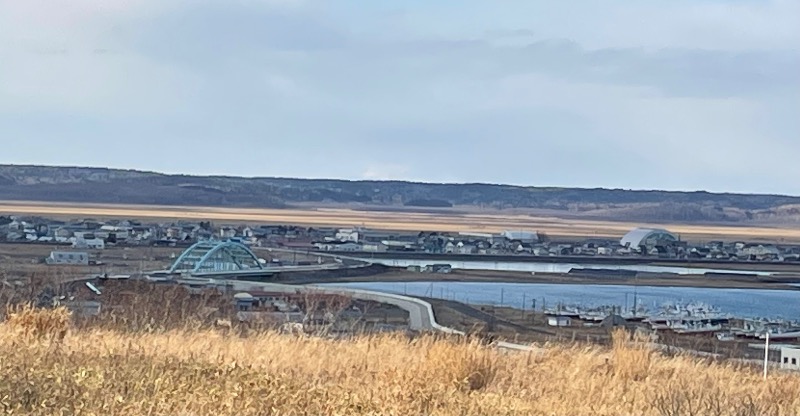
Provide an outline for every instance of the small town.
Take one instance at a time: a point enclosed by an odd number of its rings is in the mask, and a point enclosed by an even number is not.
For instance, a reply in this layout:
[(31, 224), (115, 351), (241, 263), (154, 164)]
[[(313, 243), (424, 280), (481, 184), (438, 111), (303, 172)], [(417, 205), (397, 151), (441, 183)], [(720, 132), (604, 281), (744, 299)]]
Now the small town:
[[(508, 230), (497, 234), (473, 232), (446, 233), (442, 232), (403, 232), (360, 228), (304, 227), (293, 225), (219, 225), (203, 221), (198, 222), (146, 223), (134, 220), (117, 220), (99, 221), (90, 219), (63, 221), (34, 217), (0, 216), (0, 242), (42, 244), (58, 247), (59, 252), (66, 248), (78, 251), (102, 250), (107, 247), (123, 246), (187, 247), (199, 241), (236, 239), (250, 246), (280, 248), (303, 251), (367, 253), (415, 253), (461, 255), (560, 257), (617, 257), (735, 262), (800, 262), (800, 245), (761, 243), (742, 241), (711, 241), (690, 243), (665, 229), (651, 228), (635, 228), (620, 239), (594, 238), (579, 240), (558, 240), (532, 230)], [(75, 261), (88, 263), (92, 260), (84, 251), (71, 256), (57, 255), (49, 260), (55, 262)]]

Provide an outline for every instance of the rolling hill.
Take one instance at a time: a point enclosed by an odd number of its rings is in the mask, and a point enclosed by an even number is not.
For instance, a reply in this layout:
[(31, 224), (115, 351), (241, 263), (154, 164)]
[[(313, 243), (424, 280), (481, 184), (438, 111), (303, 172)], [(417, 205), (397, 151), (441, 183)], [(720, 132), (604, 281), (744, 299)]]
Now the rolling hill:
[(78, 167), (0, 165), (0, 200), (24, 201), (166, 205), (217, 206), (249, 208), (290, 208), (295, 206), (334, 205), (348, 205), (365, 209), (388, 209), (435, 210), (456, 207), (460, 209), (474, 209), (546, 211), (554, 215), (576, 216), (629, 221), (735, 223), (765, 222), (782, 223), (800, 221), (800, 197), (771, 195), (603, 189), (529, 187), (489, 184), (446, 184), (397, 181), (350, 181), (344, 180), (172, 175), (141, 171)]

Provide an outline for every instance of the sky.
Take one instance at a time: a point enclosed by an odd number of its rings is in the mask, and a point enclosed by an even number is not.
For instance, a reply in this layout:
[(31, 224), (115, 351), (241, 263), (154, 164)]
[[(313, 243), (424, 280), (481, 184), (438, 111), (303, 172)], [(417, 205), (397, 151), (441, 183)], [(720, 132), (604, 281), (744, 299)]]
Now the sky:
[(589, 0), (579, 1), (507, 0), (371, 1), (333, 0), (0, 0), (0, 163), (115, 167), (174, 173), (357, 179), (398, 179), (432, 182), (478, 182), (529, 185), (800, 194), (800, 3), (796, 0)]

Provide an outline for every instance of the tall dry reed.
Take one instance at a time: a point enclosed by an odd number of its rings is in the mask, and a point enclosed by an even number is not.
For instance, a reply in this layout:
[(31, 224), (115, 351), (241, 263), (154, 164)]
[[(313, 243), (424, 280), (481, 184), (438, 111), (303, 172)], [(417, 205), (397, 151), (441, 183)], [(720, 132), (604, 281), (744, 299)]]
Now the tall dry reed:
[[(266, 332), (239, 337), (208, 329), (180, 329), (132, 332), (91, 326), (68, 327), (61, 342), (43, 342), (39, 339), (59, 338), (62, 330), (62, 311), (29, 311), (0, 325), (0, 412), (19, 415), (484, 415), (619, 415), (664, 416), (709, 415), (715, 416), (800, 415), (800, 376), (789, 374), (774, 374), (764, 382), (757, 371), (728, 364), (699, 361), (688, 357), (663, 357), (618, 333), (613, 348), (549, 346), (544, 354), (510, 353), (491, 349), (479, 343), (426, 336), (412, 339), (400, 335), (359, 336), (344, 341)], [(20, 328), (37, 328), (30, 337), (20, 337)]]

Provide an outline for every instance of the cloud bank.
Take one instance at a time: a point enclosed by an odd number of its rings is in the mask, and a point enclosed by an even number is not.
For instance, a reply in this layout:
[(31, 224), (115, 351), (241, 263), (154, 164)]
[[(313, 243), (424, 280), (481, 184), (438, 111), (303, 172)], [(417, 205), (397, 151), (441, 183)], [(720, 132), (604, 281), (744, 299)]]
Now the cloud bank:
[(0, 162), (112, 166), (187, 173), (511, 183), (525, 185), (718, 190), (800, 194), (795, 178), (800, 174), (800, 121), (800, 3), (786, 0), (764, 1), (679, 0), (555, 2), (510, 0), (448, 2), (356, 2), (344, 0), (131, 1), (0, 1)]

